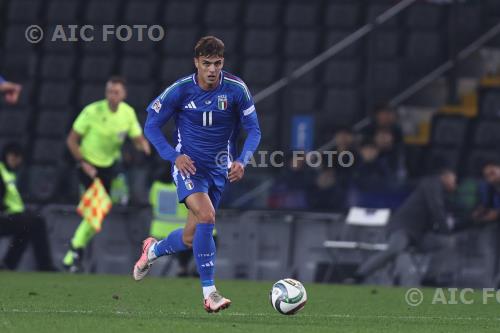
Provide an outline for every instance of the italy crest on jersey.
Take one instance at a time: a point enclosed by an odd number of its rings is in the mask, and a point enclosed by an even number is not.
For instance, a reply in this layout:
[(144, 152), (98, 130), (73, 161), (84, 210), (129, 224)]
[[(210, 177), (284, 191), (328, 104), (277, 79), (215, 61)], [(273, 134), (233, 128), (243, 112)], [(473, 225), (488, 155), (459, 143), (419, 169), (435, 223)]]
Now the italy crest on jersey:
[(226, 110), (227, 108), (227, 104), (228, 104), (227, 100), (227, 96), (225, 95), (219, 95), (218, 98), (218, 109), (222, 111)]

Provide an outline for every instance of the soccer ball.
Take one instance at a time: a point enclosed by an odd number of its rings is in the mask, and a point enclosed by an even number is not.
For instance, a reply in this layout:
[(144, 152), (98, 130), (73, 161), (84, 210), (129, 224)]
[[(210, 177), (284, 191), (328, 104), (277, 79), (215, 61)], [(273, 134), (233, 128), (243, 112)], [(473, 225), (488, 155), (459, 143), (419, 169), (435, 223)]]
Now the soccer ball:
[(284, 315), (292, 315), (303, 308), (307, 300), (307, 294), (303, 285), (298, 280), (287, 278), (278, 281), (274, 284), (270, 292), (269, 297), (271, 304), (275, 310)]

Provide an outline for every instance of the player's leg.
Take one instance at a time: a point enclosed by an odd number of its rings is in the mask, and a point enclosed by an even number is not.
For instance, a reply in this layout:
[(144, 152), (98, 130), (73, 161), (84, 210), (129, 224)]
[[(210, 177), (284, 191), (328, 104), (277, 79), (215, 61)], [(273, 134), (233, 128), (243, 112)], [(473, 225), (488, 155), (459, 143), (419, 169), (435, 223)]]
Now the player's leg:
[(213, 232), (215, 224), (215, 209), (209, 196), (207, 193), (194, 193), (187, 198), (186, 202), (191, 212), (195, 215), (197, 220), (193, 240), (193, 253), (199, 273), (203, 291), (205, 309), (209, 312), (217, 312), (226, 308), (231, 304), (231, 301), (220, 295), (216, 288), (214, 279), (215, 271), (216, 246), (213, 237)]

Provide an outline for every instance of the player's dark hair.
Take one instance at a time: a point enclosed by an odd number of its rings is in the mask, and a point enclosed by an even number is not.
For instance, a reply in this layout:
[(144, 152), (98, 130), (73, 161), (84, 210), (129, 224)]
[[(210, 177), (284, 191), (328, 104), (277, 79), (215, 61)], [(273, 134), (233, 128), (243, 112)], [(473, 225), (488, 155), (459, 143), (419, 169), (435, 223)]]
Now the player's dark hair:
[(201, 56), (208, 57), (224, 57), (224, 49), (225, 47), (223, 41), (213, 36), (205, 36), (200, 39), (196, 44), (194, 50), (194, 57), (197, 58)]
[(114, 84), (119, 84), (123, 85), (124, 88), (126, 88), (126, 83), (127, 83), (125, 78), (121, 76), (111, 76), (108, 80), (107, 82)]
[(5, 161), (8, 154), (12, 154), (18, 156), (23, 156), (23, 148), (20, 143), (14, 142), (8, 142), (4, 147), (2, 151), (2, 161)]
[(496, 167), (500, 167), (500, 159), (496, 157), (491, 157), (484, 161), (483, 162), (481, 166), (481, 170), (483, 170), (487, 167), (492, 166)]

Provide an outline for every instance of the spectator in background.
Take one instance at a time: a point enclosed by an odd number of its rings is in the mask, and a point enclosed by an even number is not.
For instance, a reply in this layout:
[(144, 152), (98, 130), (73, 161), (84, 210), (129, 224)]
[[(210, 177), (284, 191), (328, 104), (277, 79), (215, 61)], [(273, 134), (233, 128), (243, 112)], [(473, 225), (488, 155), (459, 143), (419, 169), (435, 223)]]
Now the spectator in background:
[(444, 167), (437, 175), (424, 178), (415, 190), (399, 209), (392, 216), (388, 225), (388, 246), (387, 250), (377, 253), (361, 264), (356, 273), (356, 280), (360, 282), (373, 273), (395, 259), (401, 253), (411, 246), (415, 246), (425, 252), (434, 251), (451, 245), (448, 237), (442, 234), (454, 229), (456, 215), (455, 207), (450, 204), (457, 187), (455, 171)]
[(374, 135), (373, 140), (375, 144), (379, 151), (379, 159), (383, 161), (383, 163), (389, 167), (394, 178), (394, 176), (399, 180), (403, 180), (406, 175), (404, 164), (404, 154), (401, 147), (396, 145), (394, 136), (393, 131), (385, 128), (377, 128)]
[(0, 94), (2, 94), (4, 99), (7, 104), (11, 104), (12, 105), (17, 103), (22, 89), (22, 86), (19, 84), (7, 81), (1, 75), (0, 78)]
[(378, 147), (371, 141), (364, 141), (359, 150), (359, 158), (355, 162), (354, 166), (353, 185), (360, 190), (372, 190), (382, 188), (387, 184), (387, 180), (393, 177), (390, 168), (384, 160), (380, 158), (380, 152)]
[(346, 209), (345, 191), (343, 187), (339, 185), (339, 181), (334, 168), (324, 167), (318, 174), (315, 179), (315, 183), (310, 196), (309, 197), (309, 204), (310, 208), (320, 210), (327, 210), (336, 212), (345, 211)]
[(482, 168), (484, 180), (481, 182), (479, 190), (480, 192), (480, 205), (473, 211), (472, 218), (475, 223), (487, 223), (498, 222), (500, 217), (500, 161), (494, 160), (486, 162)]
[[(350, 151), (354, 156), (354, 160), (357, 161), (357, 150), (355, 144), (355, 140), (353, 131), (349, 128), (345, 127), (340, 127), (335, 133), (334, 138), (335, 146), (335, 150), (340, 154), (341, 152)], [(340, 167), (339, 165), (335, 165), (335, 175), (337, 186), (343, 187), (346, 191), (351, 182), (353, 174), (353, 169), (349, 167), (349, 168)]]
[(362, 134), (364, 139), (374, 138), (377, 130), (382, 129), (388, 130), (392, 133), (394, 146), (398, 147), (403, 144), (403, 137), (401, 128), (398, 123), (397, 115), (395, 110), (387, 106), (383, 106), (378, 108), (375, 112), (374, 118), (370, 124), (362, 130)]
[(23, 161), (23, 156), (22, 147), (16, 143), (8, 143), (3, 150), (0, 168), (0, 236), (13, 236), (7, 253), (2, 263), (0, 261), (0, 268), (4, 268), (13, 270), (16, 269), (28, 245), (32, 244), (34, 256), (36, 261), (37, 269), (44, 271), (55, 271), (52, 260), (45, 222), (40, 216), (26, 210), (23, 201), (16, 184), (17, 180), (15, 172), (21, 165)]

